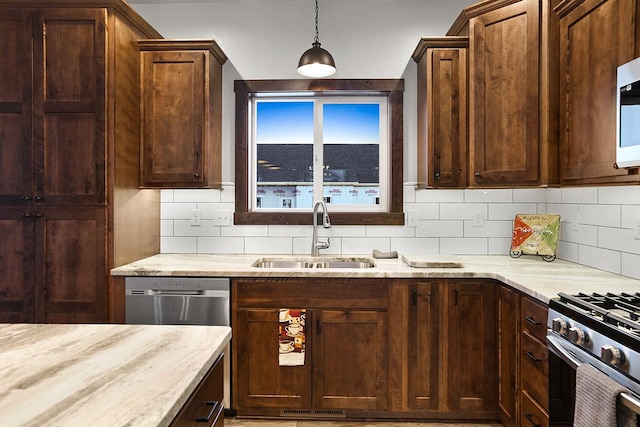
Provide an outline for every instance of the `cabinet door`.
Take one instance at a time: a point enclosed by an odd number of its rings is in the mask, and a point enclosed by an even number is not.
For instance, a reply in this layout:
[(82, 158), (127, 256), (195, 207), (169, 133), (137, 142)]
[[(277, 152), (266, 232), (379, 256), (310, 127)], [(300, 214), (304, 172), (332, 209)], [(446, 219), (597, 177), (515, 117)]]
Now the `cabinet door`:
[(505, 286), (500, 286), (498, 293), (497, 306), (497, 312), (498, 384), (498, 410), (500, 418), (505, 427), (516, 426), (518, 421), (518, 415), (517, 406), (518, 402), (519, 342), (520, 331), (519, 320), (519, 306), (520, 298), (517, 292)]
[(409, 406), (411, 410), (438, 409), (439, 376), (438, 363), (440, 348), (439, 338), (441, 305), (440, 298), (440, 286), (438, 282), (427, 283), (422, 282), (412, 285), (410, 296), (411, 300), (409, 312), (408, 339), (409, 358), (408, 373)]
[(106, 149), (105, 145), (106, 97), (106, 11), (102, 9), (74, 8), (39, 9), (35, 12), (34, 25), (34, 97), (33, 101), (35, 153), (34, 162), (35, 194), (49, 204), (93, 204), (105, 202), (105, 189)]
[(449, 342), (446, 357), (448, 388), (447, 404), (450, 411), (459, 412), (471, 411), (474, 415), (495, 411), (495, 381), (496, 365), (494, 339), (494, 284), (489, 282), (453, 281), (448, 283), (447, 293), (445, 301), (447, 323), (444, 333)]
[(0, 322), (34, 322), (33, 288), (34, 284), (34, 221), (25, 209), (15, 208), (0, 208), (0, 269)]
[(50, 323), (82, 323), (105, 322), (107, 318), (107, 291), (108, 275), (106, 267), (106, 208), (43, 208), (35, 211), (35, 284), (36, 321)]
[(614, 169), (616, 153), (616, 74), (618, 66), (634, 58), (637, 32), (638, 1), (587, 0), (560, 17), (560, 81), (565, 83), (560, 85), (560, 162), (561, 183), (578, 183), (638, 182), (638, 175), (628, 175), (627, 169)]
[(539, 66), (539, 0), (523, 0), (470, 19), (469, 131), (470, 186), (508, 186), (516, 184), (537, 184), (539, 180), (539, 107), (540, 103)]
[[(233, 339), (237, 349), (236, 353), (235, 380), (233, 386), (235, 390), (234, 394), (237, 398), (236, 404), (238, 409), (257, 408), (277, 408), (286, 409), (311, 408), (311, 362), (312, 346), (307, 345), (306, 349), (305, 362), (304, 366), (279, 366), (278, 349), (278, 309), (238, 309)], [(311, 313), (307, 312), (306, 342), (309, 343), (310, 328), (308, 327)]]
[(203, 156), (204, 144), (203, 125), (205, 118), (205, 76), (206, 56), (205, 52), (151, 52), (142, 52), (142, 102), (143, 172), (142, 181), (144, 186), (151, 186), (162, 183), (179, 185), (204, 186)]
[(418, 188), (437, 187), (466, 187), (467, 165), (467, 54), (468, 37), (448, 37), (446, 38), (422, 38), (417, 50), (426, 45), (426, 51), (418, 58), (414, 57), (418, 64), (418, 142), (417, 146), (418, 158)]
[(32, 50), (31, 46), (32, 30), (31, 16), (28, 10), (16, 9), (3, 10), (0, 16), (0, 48), (3, 58), (0, 62), (0, 204), (5, 205), (22, 203), (22, 197), (32, 197), (32, 157), (31, 128)]
[(315, 348), (313, 359), (313, 393), (314, 407), (325, 409), (349, 409), (386, 410), (388, 406), (387, 386), (388, 356), (386, 312), (376, 311), (338, 310), (323, 310), (315, 320), (316, 330), (313, 341)]

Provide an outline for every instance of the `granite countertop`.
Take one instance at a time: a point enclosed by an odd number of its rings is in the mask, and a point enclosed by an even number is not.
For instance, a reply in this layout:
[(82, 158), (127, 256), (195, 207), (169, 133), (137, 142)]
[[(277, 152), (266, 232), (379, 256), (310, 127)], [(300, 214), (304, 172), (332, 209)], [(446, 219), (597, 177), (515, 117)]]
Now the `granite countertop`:
[(231, 331), (229, 327), (199, 326), (157, 326), (102, 324), (81, 325), (59, 324), (0, 324), (0, 423), (4, 426), (154, 426), (168, 426), (229, 342)]
[[(362, 269), (296, 269), (276, 268), (270, 269), (251, 267), (255, 261), (263, 258), (286, 259), (308, 259), (309, 256), (173, 254), (160, 254), (113, 269), (111, 275), (122, 276), (260, 277), (409, 278), (485, 278), (496, 279), (545, 303), (560, 292), (571, 293), (586, 292), (640, 292), (640, 280), (635, 279), (557, 259), (549, 263), (536, 256), (525, 256), (515, 259), (505, 255), (452, 256), (442, 255), (407, 255), (393, 259), (373, 259), (377, 267)], [(422, 265), (433, 261), (447, 265), (451, 262), (462, 263), (462, 268), (440, 267), (429, 268), (411, 267), (407, 264)], [(373, 258), (369, 255), (340, 257), (343, 258)], [(336, 258), (328, 255), (319, 258)]]

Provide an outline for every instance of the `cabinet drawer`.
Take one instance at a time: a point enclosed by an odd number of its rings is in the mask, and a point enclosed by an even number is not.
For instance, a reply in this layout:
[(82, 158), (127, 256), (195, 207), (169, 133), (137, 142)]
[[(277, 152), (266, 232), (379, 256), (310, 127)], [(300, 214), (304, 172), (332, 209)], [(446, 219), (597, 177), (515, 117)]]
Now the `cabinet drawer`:
[(522, 386), (543, 408), (548, 409), (548, 389), (549, 385), (548, 368), (548, 350), (546, 346), (538, 342), (526, 333), (522, 333), (520, 363), (521, 361), (521, 372)]
[(525, 392), (521, 392), (521, 406), (520, 427), (549, 427), (549, 419), (548, 415), (543, 408), (534, 401), (532, 397)]
[(223, 359), (224, 355), (221, 355), (216, 361), (205, 377), (194, 392), (171, 425), (173, 427), (182, 427), (195, 426), (204, 427), (208, 426), (213, 427), (220, 427), (224, 425), (224, 416), (223, 412), (224, 404), (224, 366)]
[(546, 324), (548, 313), (548, 311), (546, 307), (536, 302), (529, 298), (523, 298), (521, 305), (521, 319), (522, 329), (532, 336), (539, 340), (540, 342), (545, 343), (546, 341), (547, 328)]

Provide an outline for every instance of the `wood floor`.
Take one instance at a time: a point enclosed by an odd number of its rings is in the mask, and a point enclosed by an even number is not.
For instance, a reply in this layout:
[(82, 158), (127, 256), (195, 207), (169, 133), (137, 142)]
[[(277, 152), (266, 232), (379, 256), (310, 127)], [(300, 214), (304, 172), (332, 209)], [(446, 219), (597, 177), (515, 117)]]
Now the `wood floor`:
[(235, 419), (225, 419), (225, 426), (230, 427), (502, 427), (502, 424), (480, 424), (458, 423), (444, 423), (400, 422), (361, 422), (339, 421), (307, 421), (285, 420), (257, 420)]

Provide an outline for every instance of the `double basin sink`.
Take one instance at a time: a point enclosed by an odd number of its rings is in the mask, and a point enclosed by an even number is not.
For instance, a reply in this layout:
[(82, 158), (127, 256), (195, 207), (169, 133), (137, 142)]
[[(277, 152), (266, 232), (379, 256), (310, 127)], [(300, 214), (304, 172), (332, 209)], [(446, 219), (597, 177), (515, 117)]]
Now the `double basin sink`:
[(277, 268), (288, 269), (321, 269), (340, 268), (363, 269), (376, 267), (376, 264), (370, 258), (361, 258), (345, 257), (327, 258), (323, 257), (319, 258), (309, 257), (307, 258), (262, 258), (255, 261), (252, 265), (253, 267), (271, 269)]

